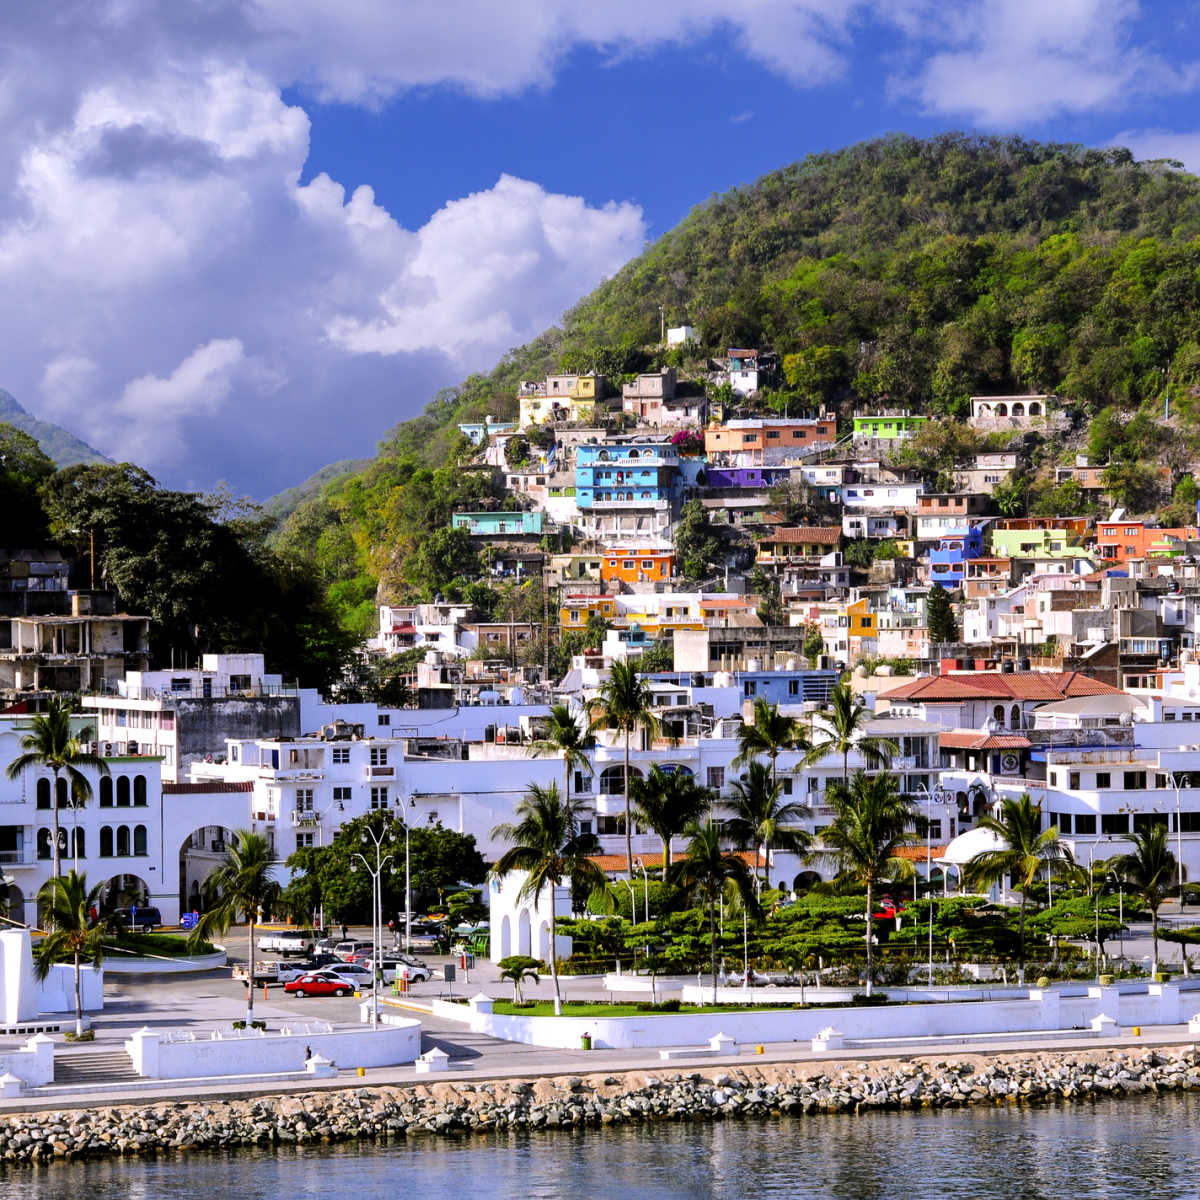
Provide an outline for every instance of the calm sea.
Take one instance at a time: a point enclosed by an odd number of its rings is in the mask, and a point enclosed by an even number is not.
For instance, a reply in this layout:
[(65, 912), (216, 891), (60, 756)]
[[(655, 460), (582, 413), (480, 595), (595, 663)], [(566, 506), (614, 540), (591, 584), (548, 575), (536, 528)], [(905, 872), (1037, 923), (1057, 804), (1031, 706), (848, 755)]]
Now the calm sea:
[(357, 1146), (219, 1155), (195, 1154), (176, 1159), (45, 1166), (0, 1172), (0, 1194), (7, 1200), (121, 1200), (222, 1196), (282, 1200), (303, 1196), (470, 1200), (474, 1197), (552, 1198), (785, 1197), (864, 1198), (976, 1197), (1140, 1200), (1200, 1196), (1200, 1097), (1173, 1096), (1034, 1109), (990, 1109), (694, 1125), (672, 1124), (566, 1133), (530, 1133), (457, 1140), (429, 1139), (385, 1147)]

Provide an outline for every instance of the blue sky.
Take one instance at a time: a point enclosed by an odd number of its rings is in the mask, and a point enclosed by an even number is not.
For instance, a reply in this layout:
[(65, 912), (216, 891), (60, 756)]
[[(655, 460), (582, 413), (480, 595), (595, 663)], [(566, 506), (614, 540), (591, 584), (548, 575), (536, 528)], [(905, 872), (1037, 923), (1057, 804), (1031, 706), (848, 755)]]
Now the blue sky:
[(56, 5), (9, 7), (0, 19), (0, 205), (0, 317), (8, 334), (1, 384), (37, 415), (62, 423), (115, 457), (137, 460), (169, 484), (204, 489), (221, 477), (261, 498), (341, 456), (365, 454), (394, 422), (417, 413), (433, 392), (530, 338), (703, 199), (805, 155), (896, 130), (921, 135), (953, 128), (1104, 146), (1120, 139), (1140, 157), (1172, 156), (1200, 169), (1200, 14), (1183, 0), (958, 0), (676, 0), (660, 7), (627, 0), (588, 5), (573, 0), (180, 0), (60, 0)]

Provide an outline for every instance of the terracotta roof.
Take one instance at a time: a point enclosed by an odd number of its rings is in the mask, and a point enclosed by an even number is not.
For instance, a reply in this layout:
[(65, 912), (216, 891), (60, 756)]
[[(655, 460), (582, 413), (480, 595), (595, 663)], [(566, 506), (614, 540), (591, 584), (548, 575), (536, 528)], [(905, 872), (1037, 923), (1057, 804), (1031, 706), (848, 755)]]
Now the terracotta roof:
[(888, 693), (888, 700), (911, 700), (919, 702), (948, 702), (960, 700), (993, 698), (1048, 702), (1078, 696), (1118, 693), (1120, 689), (1078, 672), (966, 672), (948, 675), (921, 677)]
[(166, 783), (162, 784), (162, 794), (167, 795), (196, 795), (253, 792), (253, 782), (234, 782), (212, 781), (210, 782)]
[(762, 541), (771, 542), (807, 544), (814, 543), (835, 545), (842, 537), (841, 527), (801, 527), (778, 527), (763, 537)]
[(978, 750), (987, 749), (1026, 749), (1032, 745), (1029, 739), (1020, 735), (1010, 735), (992, 734), (969, 730), (955, 730), (944, 732), (940, 736), (940, 744), (941, 748)]
[[(927, 857), (927, 848), (923, 845), (907, 845), (896, 848), (895, 857), (912, 861), (925, 862)], [(945, 855), (948, 845), (933, 845), (928, 851), (931, 858), (935, 861), (940, 857)]]
[[(590, 860), (598, 866), (606, 873), (626, 872), (628, 861), (626, 855), (622, 854), (601, 854), (589, 856)], [(634, 855), (635, 859), (639, 858), (649, 867), (655, 865), (662, 866), (661, 847), (653, 852)], [(747, 851), (733, 851), (753, 869), (755, 854)], [(687, 858), (687, 854), (680, 851), (672, 851), (672, 863)], [(760, 869), (763, 864), (760, 856)], [(635, 875), (639, 873), (635, 867)]]

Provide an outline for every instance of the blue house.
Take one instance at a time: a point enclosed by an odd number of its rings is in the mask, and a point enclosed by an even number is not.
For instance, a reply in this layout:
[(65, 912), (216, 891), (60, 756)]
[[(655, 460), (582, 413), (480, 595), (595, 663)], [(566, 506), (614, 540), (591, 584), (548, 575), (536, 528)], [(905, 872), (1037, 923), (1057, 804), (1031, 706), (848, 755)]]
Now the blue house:
[(540, 511), (512, 511), (508, 512), (468, 512), (452, 514), (452, 528), (464, 528), (473, 536), (538, 536), (542, 535), (544, 513)]
[(575, 475), (577, 507), (581, 510), (635, 508), (670, 508), (679, 495), (680, 485), (679, 457), (675, 448), (668, 442), (609, 442), (577, 446)]
[(940, 540), (936, 548), (932, 549), (929, 554), (930, 572), (930, 583), (940, 583), (942, 587), (948, 590), (961, 588), (964, 578), (966, 561), (983, 556), (983, 529), (977, 526), (970, 526), (948, 532)]

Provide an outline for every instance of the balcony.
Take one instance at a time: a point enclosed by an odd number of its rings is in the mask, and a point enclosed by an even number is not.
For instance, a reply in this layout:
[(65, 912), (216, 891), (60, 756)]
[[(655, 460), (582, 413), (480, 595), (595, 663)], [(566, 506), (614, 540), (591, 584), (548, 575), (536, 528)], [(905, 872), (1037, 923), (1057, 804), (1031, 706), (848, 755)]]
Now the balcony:
[(395, 767), (390, 765), (373, 765), (366, 768), (366, 779), (390, 779), (395, 777)]
[(36, 865), (36, 859), (30, 850), (1, 850), (0, 855), (0, 866), (7, 867), (28, 867)]
[(291, 823), (293, 827), (301, 828), (306, 827), (316, 827), (321, 823), (322, 813), (315, 811), (292, 810), (291, 815)]
[(633, 510), (638, 509), (645, 510), (666, 511), (670, 505), (670, 501), (666, 499), (603, 500), (598, 498), (583, 496), (577, 496), (577, 506), (582, 509), (587, 508), (609, 510)]

